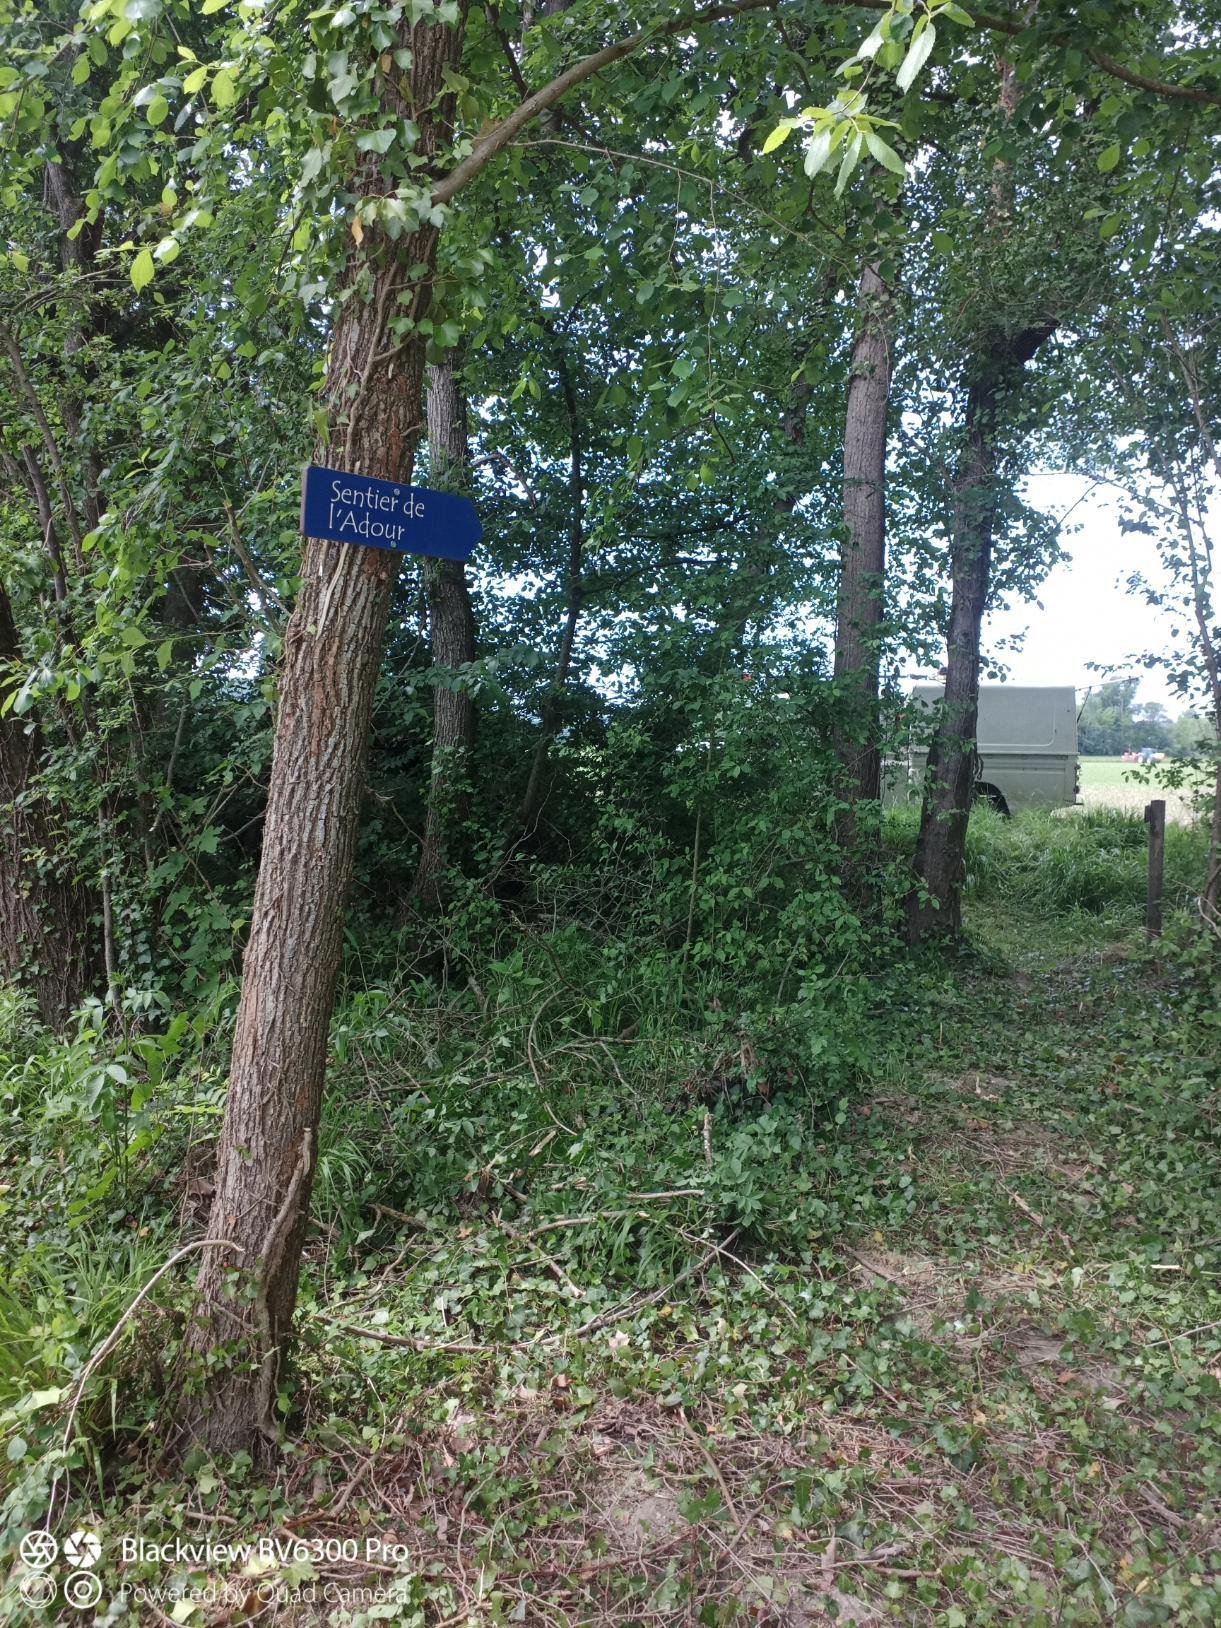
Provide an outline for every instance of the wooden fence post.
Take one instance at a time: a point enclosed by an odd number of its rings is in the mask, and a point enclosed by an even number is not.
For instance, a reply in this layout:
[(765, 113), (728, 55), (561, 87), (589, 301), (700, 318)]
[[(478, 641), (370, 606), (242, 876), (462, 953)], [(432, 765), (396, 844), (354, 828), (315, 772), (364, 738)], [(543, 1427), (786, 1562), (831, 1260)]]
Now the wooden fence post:
[(1143, 817), (1149, 828), (1146, 909), (1146, 931), (1149, 938), (1160, 936), (1162, 931), (1162, 913), (1166, 804), (1163, 799), (1152, 800), (1146, 807)]

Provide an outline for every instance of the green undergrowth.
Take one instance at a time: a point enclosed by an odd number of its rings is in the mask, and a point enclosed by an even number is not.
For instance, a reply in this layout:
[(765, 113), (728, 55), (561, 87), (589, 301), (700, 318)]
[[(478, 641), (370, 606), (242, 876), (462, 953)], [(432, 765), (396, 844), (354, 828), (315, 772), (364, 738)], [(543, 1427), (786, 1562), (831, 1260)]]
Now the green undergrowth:
[[(967, 866), (969, 895), (979, 903), (1005, 902), (1012, 908), (1043, 918), (1079, 911), (1090, 914), (1127, 913), (1143, 905), (1146, 896), (1148, 829), (1140, 815), (1107, 810), (1082, 810), (1029, 813), (1007, 820), (985, 806), (974, 809), (968, 830)], [(1198, 890), (1205, 863), (1205, 833), (1202, 827), (1170, 823), (1166, 828), (1164, 892), (1170, 908), (1186, 905)]]
[[(196, 1624), (242, 1621), (259, 1610), (254, 1581), (283, 1590), (272, 1620), (424, 1624), (889, 1621), (965, 1628), (976, 1623), (1205, 1623), (1217, 1619), (1218, 946), (1172, 908), (1164, 941), (1147, 947), (1140, 926), (1144, 888), (1127, 819), (973, 821), (967, 943), (950, 961), (883, 959), (838, 991), (831, 968), (773, 1015), (758, 1005), (761, 983), (684, 972), (680, 952), (669, 979), (573, 928), (529, 929), (477, 964), (453, 955), (441, 979), (419, 975), (351, 991), (334, 1029), (314, 1226), (300, 1299), (298, 1381), (281, 1399), (288, 1452), (270, 1487), (248, 1464), (191, 1460), (184, 1475), (158, 1464), (159, 1379), (171, 1361), (186, 1289), (172, 1270), (85, 1388), (66, 1455), (59, 1448), (81, 1366), (184, 1227), (192, 1236), (207, 1216), (209, 1139), (223, 1070), (223, 1011), (183, 1028), (150, 1062), (135, 1041), (110, 1047), (134, 1080), (161, 1068), (140, 1108), (106, 1073), (101, 1030), (65, 1049), (35, 1038), (26, 1013), (8, 1012), (4, 1224), (20, 1245), (1, 1301), (9, 1542), (44, 1514), (54, 1475), (57, 1525), (97, 1524), (110, 1621), (139, 1621), (138, 1587), (220, 1585), (242, 1568), (123, 1561), (118, 1538), (285, 1532), (336, 1542), (373, 1535), (407, 1545), (389, 1570), (363, 1572), (334, 1551), (246, 1568), (247, 1595), (222, 1605), (161, 1597), (169, 1620)], [(78, 1154), (62, 1096), (111, 1111)], [(1167, 846), (1173, 885), (1184, 887), (1198, 859), (1198, 836)], [(94, 1196), (72, 1211), (73, 1167), (80, 1159)], [(1099, 872), (1091, 891), (1077, 874), (1092, 844)], [(107, 1135), (124, 1165), (103, 1188)]]

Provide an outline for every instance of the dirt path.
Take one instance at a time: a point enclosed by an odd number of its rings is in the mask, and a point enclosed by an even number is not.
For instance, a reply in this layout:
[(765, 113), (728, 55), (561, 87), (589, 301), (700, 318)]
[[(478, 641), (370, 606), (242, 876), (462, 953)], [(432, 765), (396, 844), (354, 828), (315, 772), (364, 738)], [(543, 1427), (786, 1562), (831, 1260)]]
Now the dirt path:
[(1218, 1382), (1215, 1167), (1209, 1160), (1217, 1097), (1196, 1028), (1173, 1020), (1195, 998), (1175, 974), (1144, 962), (1135, 945), (1040, 944), (1010, 924), (996, 924), (1009, 964), (964, 969), (946, 989), (906, 1070), (863, 1092), (837, 1145), (845, 1180), (911, 1197), (904, 1223), (815, 1241), (801, 1261), (724, 1251), (635, 1318), (562, 1343), (548, 1359), (517, 1354), (449, 1380), (450, 1418), (378, 1460), (346, 1507), (410, 1544), (420, 1580), (421, 1622), (870, 1624), (890, 1621), (956, 1628), (992, 1623), (1213, 1622), (1221, 1602), (1209, 1557), (1219, 1535), (1212, 1496), (1221, 1445), (1201, 1406)]

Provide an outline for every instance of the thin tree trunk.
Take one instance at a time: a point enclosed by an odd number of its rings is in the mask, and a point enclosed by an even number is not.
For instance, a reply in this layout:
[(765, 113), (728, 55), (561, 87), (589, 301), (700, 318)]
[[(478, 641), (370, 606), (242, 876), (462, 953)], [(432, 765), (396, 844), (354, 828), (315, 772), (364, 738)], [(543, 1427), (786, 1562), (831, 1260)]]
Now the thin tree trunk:
[(541, 708), (541, 729), (532, 756), (527, 785), (517, 812), (518, 829), (528, 835), (535, 831), (545, 798), (550, 747), (559, 726), (565, 689), (571, 669), (575, 638), (584, 599), (582, 576), (584, 565), (584, 475), (579, 406), (566, 362), (561, 355), (559, 369), (570, 427), (569, 503), (569, 548), (565, 580), (566, 614), (555, 669)]
[(916, 882), (906, 901), (907, 940), (914, 944), (930, 934), (956, 936), (961, 929), (961, 891), (965, 873), (966, 830), (973, 796), (981, 630), (990, 584), (992, 552), (1000, 495), (997, 477), (997, 446), (1001, 415), (1010, 409), (1021, 384), (1023, 368), (1055, 328), (1050, 322), (1010, 335), (996, 334), (978, 350), (970, 365), (964, 426), (966, 442), (952, 503), (950, 561), (952, 589), (944, 701), (928, 754), (922, 812), (914, 864)]
[(952, 588), (944, 706), (929, 749), (923, 805), (914, 865), (917, 882), (907, 900), (907, 936), (912, 943), (935, 931), (954, 936), (961, 927), (961, 888), (965, 872), (965, 840), (973, 789), (981, 626), (987, 598), (997, 503), (994, 439), (997, 386), (994, 372), (986, 371), (969, 389), (966, 411), (966, 448), (954, 501), (950, 556)]
[(1211, 816), (1209, 849), (1202, 900), (1205, 913), (1213, 926), (1221, 928), (1221, 761), (1218, 761), (1214, 781), (1213, 807)]
[[(1210, 622), (1210, 575), (1211, 555), (1205, 538), (1203, 548), (1198, 541), (1187, 488), (1181, 472), (1172, 467), (1162, 474), (1175, 491), (1186, 548), (1192, 591), (1192, 604), (1211, 693), (1215, 749), (1221, 749), (1221, 657), (1213, 640)], [(1216, 778), (1214, 803), (1210, 827), (1210, 839), (1202, 901), (1206, 913), (1215, 924), (1221, 895), (1221, 763), (1219, 759)]]
[[(425, 829), (412, 890), (413, 899), (426, 906), (436, 906), (440, 901), (450, 831), (463, 826), (469, 817), (469, 797), (466, 786), (476, 729), (476, 712), (471, 694), (437, 683), (434, 693), (434, 726), (432, 766)], [(434, 666), (453, 672), (475, 660), (476, 627), (463, 561), (424, 561), (423, 571), (429, 606), (431, 647)], [(440, 486), (463, 485), (469, 467), (466, 410), (451, 361), (428, 368), (427, 419), (431, 476)]]
[[(0, 965), (10, 979), (32, 990), (43, 1023), (59, 1030), (92, 988), (91, 899), (88, 890), (66, 873), (62, 860), (66, 825), (41, 797), (37, 783), (43, 752), (42, 738), (35, 724), (10, 710), (0, 718)], [(20, 657), (19, 640), (7, 591), (0, 583), (0, 686), (8, 688), (11, 667)]]
[[(208, 1235), (237, 1247), (207, 1251), (197, 1282), (195, 1313), (186, 1344), (187, 1380), (197, 1389), (187, 1415), (190, 1433), (219, 1455), (244, 1449), (265, 1458), (276, 1438), (276, 1398), (284, 1348), (290, 1335), (315, 1165), (330, 1017), (341, 955), (343, 907), (351, 878), (373, 697), (398, 561), (395, 554), (310, 538), (305, 547), (300, 595), (286, 632), (272, 772)], [(400, 312), (418, 320), (427, 307), (439, 233), (429, 224), (391, 244), (372, 230), (347, 267), (348, 283), (368, 282), (339, 307), (330, 353), (328, 399), (334, 429), (319, 453), (332, 467), (409, 482), (421, 427), (424, 338), (416, 330), (400, 345), (389, 338), (388, 320)], [(421, 134), (417, 151), (431, 158), (448, 139), (454, 96), (445, 88), (445, 71), (459, 61), (466, 5), (455, 25), (401, 24), (402, 44), (411, 50), (410, 99)], [(371, 160), (360, 184), (376, 192), (379, 178)]]
[[(992, 552), (1000, 496), (997, 480), (999, 414), (1010, 406), (1026, 364), (1056, 327), (1051, 321), (1008, 333), (1000, 320), (990, 332), (981, 336), (966, 364), (967, 399), (964, 419), (965, 447), (953, 498), (950, 557), (952, 590), (944, 701), (928, 754), (920, 826), (913, 866), (915, 881), (905, 903), (906, 938), (912, 945), (931, 935), (956, 937), (961, 929), (961, 895), (965, 874), (967, 829), (974, 789), (981, 630), (990, 585)], [(991, 224), (1001, 239), (1014, 206), (1013, 175), (1007, 162), (997, 161), (993, 171)], [(1011, 116), (1017, 104), (1017, 79), (1011, 62), (999, 60), (999, 106), (1005, 118)], [(1038, 1), (1030, 0), (1029, 15)]]
[(876, 800), (880, 793), (880, 749), (878, 727), (880, 659), (879, 636), (883, 617), (886, 535), (885, 492), (884, 484), (891, 369), (891, 301), (876, 264), (868, 263), (862, 269), (859, 285), (859, 323), (852, 353), (846, 410), (843, 473), (844, 542), (841, 547), (833, 676), (840, 683), (843, 718), (836, 742), (849, 801)]

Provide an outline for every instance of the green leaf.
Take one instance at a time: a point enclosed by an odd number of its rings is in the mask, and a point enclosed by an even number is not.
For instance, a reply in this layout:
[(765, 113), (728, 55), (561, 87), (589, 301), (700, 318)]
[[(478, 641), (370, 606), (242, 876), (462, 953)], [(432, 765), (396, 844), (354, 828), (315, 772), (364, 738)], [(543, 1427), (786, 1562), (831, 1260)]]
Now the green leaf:
[(9, 1442), (6, 1453), (7, 1459), (11, 1462), (16, 1462), (25, 1456), (28, 1450), (28, 1444), (25, 1438), (15, 1435)]
[(965, 10), (957, 4), (951, 3), (943, 7), (940, 14), (963, 26), (974, 27), (974, 18)]
[(870, 60), (879, 52), (885, 42), (885, 36), (882, 30), (882, 26), (880, 23), (861, 44), (856, 54), (859, 59)]
[(203, 87), (207, 79), (209, 71), (207, 65), (201, 65), (189, 73), (183, 80), (183, 92), (189, 95), (193, 94)]
[(934, 229), (931, 234), (931, 240), (934, 247), (942, 254), (950, 254), (954, 248), (954, 239), (949, 233), (939, 229)]
[(63, 1389), (56, 1387), (31, 1391), (18, 1406), (23, 1414), (50, 1406), (57, 1406), (65, 1393)]
[(146, 109), (146, 117), (149, 124), (155, 126), (160, 125), (169, 114), (169, 105), (165, 96), (158, 92), (150, 101)]
[(772, 152), (784, 143), (791, 134), (794, 127), (794, 122), (790, 120), (785, 120), (775, 127), (766, 138), (761, 149), (763, 154)]
[(896, 76), (896, 83), (901, 91), (906, 92), (915, 81), (933, 49), (936, 35), (935, 27), (931, 24), (921, 27), (925, 20), (923, 17), (917, 25), (905, 58)]
[(815, 133), (806, 150), (804, 162), (804, 169), (807, 176), (813, 178), (825, 167), (831, 155), (833, 136), (833, 129), (829, 126), (825, 126)]
[(357, 148), (362, 151), (371, 151), (380, 154), (385, 154), (393, 143), (395, 139), (396, 132), (393, 126), (388, 126), (376, 131), (366, 132), (357, 137)]
[(152, 252), (146, 247), (138, 253), (130, 269), (130, 277), (133, 285), (137, 292), (142, 290), (153, 280), (155, 269)]
[(215, 107), (222, 109), (233, 105), (237, 97), (236, 83), (233, 75), (228, 69), (220, 69), (212, 82), (211, 94)]
[(201, 10), (203, 15), (206, 16), (213, 14), (224, 8), (229, 2), (229, 0), (204, 0)]
[(1109, 146), (1100, 153), (1097, 159), (1097, 167), (1100, 172), (1106, 173), (1111, 171), (1118, 165), (1121, 155), (1121, 144), (1117, 142)]
[(902, 177), (906, 175), (906, 166), (898, 154), (873, 130), (867, 128), (864, 133), (866, 146), (875, 160), (894, 173)]
[(858, 164), (863, 144), (862, 136), (858, 133), (846, 147), (837, 177), (835, 189), (835, 197), (841, 196), (853, 172)]

